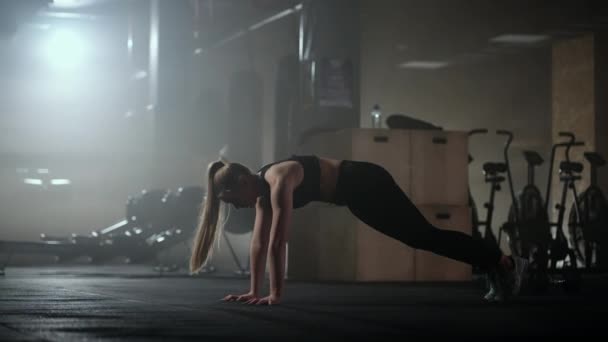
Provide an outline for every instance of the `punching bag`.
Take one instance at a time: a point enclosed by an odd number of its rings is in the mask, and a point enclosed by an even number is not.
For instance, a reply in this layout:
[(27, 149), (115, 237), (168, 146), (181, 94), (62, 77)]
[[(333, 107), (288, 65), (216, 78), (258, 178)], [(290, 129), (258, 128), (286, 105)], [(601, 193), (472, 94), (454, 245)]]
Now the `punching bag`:
[(295, 153), (305, 137), (317, 131), (335, 130), (359, 127), (359, 57), (360, 51), (358, 19), (359, 11), (358, 1), (342, 0), (308, 0), (303, 2), (299, 20), (298, 87), (297, 102), (293, 111), (289, 111), (287, 126), (289, 154)]

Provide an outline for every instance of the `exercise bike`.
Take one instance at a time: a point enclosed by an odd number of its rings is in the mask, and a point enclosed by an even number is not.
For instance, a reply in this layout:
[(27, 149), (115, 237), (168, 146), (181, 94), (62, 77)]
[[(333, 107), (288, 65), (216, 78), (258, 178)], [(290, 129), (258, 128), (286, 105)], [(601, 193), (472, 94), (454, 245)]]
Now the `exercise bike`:
[[(505, 163), (495, 162), (485, 162), (482, 167), (485, 183), (490, 184), (490, 192), (488, 202), (484, 203), (484, 208), (486, 208), (486, 215), (484, 221), (480, 221), (476, 204), (469, 189), (469, 203), (471, 210), (471, 214), (473, 226), (472, 232), (473, 238), (482, 239), (487, 243), (497, 245), (498, 241), (492, 229), (492, 220), (494, 211), (495, 193), (501, 190), (501, 183), (506, 180), (501, 174), (505, 173), (507, 169)], [(467, 134), (470, 137), (476, 134), (484, 134), (488, 133), (488, 129), (474, 129)], [(481, 269), (477, 267), (473, 269), (473, 273), (482, 273)], [(469, 154), (469, 163), (473, 162), (473, 157)]]
[[(528, 168), (527, 183), (517, 197), (515, 196), (509, 163), (508, 150), (514, 135), (508, 131), (500, 131), (500, 134), (508, 135), (508, 140), (505, 145), (504, 154), (512, 200), (512, 204), (509, 210), (508, 220), (501, 228), (499, 232), (499, 242), (503, 231), (507, 234), (510, 249), (513, 254), (529, 260), (530, 266), (527, 282), (528, 290), (534, 293), (544, 293), (552, 283), (561, 283), (566, 291), (578, 290), (580, 282), (580, 275), (576, 270), (576, 262), (572, 262), (574, 254), (568, 245), (562, 227), (565, 201), (568, 188), (572, 189), (575, 195), (574, 182), (581, 179), (578, 174), (582, 169), (582, 165), (570, 162), (568, 152), (572, 146), (583, 145), (574, 141), (574, 134), (563, 132), (558, 135), (565, 137), (570, 137), (570, 141), (553, 145), (551, 157), (550, 176), (552, 171), (555, 157), (555, 152), (558, 147), (566, 147), (566, 161), (560, 164), (560, 180), (563, 184), (562, 198), (556, 207), (559, 211), (557, 222), (550, 222), (547, 207), (548, 201), (543, 200), (540, 190), (535, 184), (535, 168), (543, 164), (544, 160), (537, 152), (528, 150), (523, 152)], [(562, 268), (558, 270), (557, 265), (561, 260)], [(567, 258), (571, 261), (569, 265), (565, 264)], [(548, 188), (551, 185), (551, 177), (549, 177)], [(555, 226), (555, 235), (551, 232)], [(556, 277), (559, 272), (562, 277)], [(551, 195), (548, 189), (547, 196)]]
[(569, 216), (568, 227), (570, 238), (570, 242), (573, 247), (576, 254), (577, 260), (581, 262), (587, 270), (605, 270), (608, 266), (608, 253), (601, 248), (607, 248), (608, 244), (608, 204), (605, 195), (599, 187), (597, 181), (597, 169), (605, 165), (606, 161), (597, 153), (593, 152), (585, 152), (584, 156), (591, 166), (590, 173), (590, 186), (580, 194), (577, 202), (573, 203)]
[(515, 195), (508, 152), (513, 139), (513, 133), (505, 130), (499, 130), (496, 134), (508, 136), (503, 150), (505, 163), (507, 169), (507, 173), (510, 192), (512, 203), (509, 209), (507, 222), (502, 225), (499, 231), (499, 243), (502, 239), (502, 233), (505, 232), (508, 238), (509, 247), (512, 253), (516, 255), (530, 260), (537, 258), (543, 253), (538, 249), (547, 245), (549, 238), (549, 234), (548, 217), (544, 208), (544, 203), (539, 190), (534, 183), (534, 168), (542, 164), (544, 161), (538, 153), (531, 151), (523, 151), (528, 165), (528, 182), (517, 198)]
[[(559, 169), (560, 182), (563, 184), (559, 203), (554, 206), (558, 211), (557, 222), (551, 222), (550, 226), (555, 229), (555, 234), (552, 233), (552, 239), (550, 240), (548, 253), (549, 265), (549, 271), (558, 271), (552, 273), (555, 275), (560, 275), (561, 279), (555, 276), (551, 280), (556, 283), (561, 283), (564, 289), (568, 292), (577, 291), (580, 287), (581, 278), (576, 256), (575, 250), (571, 248), (564, 233), (564, 226), (565, 206), (567, 198), (567, 192), (570, 190), (573, 200), (573, 206), (572, 210), (576, 213), (580, 212), (578, 197), (576, 190), (576, 182), (582, 179), (581, 174), (583, 170), (583, 165), (578, 162), (571, 162), (569, 153), (571, 148), (577, 146), (584, 146), (584, 142), (577, 142), (574, 134), (567, 132), (560, 132), (559, 136), (564, 137), (568, 137), (570, 141), (553, 144), (551, 155), (551, 161), (545, 199), (545, 207), (548, 211), (551, 194), (551, 190), (552, 172), (557, 148), (565, 148), (565, 160), (560, 162)], [(561, 267), (557, 266), (560, 261), (562, 263)]]

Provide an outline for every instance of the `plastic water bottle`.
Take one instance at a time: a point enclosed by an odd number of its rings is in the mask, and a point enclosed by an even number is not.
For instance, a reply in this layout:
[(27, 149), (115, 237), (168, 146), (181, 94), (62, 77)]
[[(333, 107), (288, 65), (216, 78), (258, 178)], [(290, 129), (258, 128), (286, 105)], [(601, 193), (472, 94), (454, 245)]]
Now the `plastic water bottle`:
[(379, 105), (375, 104), (372, 109), (371, 112), (372, 128), (381, 128), (382, 126), (382, 113)]

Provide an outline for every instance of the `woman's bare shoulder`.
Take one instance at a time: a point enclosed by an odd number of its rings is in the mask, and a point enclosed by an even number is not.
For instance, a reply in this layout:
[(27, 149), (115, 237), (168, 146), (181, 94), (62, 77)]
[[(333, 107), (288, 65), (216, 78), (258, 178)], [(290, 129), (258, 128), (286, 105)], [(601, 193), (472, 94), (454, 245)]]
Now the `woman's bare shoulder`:
[(303, 169), (300, 163), (296, 161), (289, 160), (278, 163), (270, 167), (264, 176), (269, 185), (272, 186), (280, 183), (284, 185), (286, 181), (289, 184), (299, 184), (303, 177)]

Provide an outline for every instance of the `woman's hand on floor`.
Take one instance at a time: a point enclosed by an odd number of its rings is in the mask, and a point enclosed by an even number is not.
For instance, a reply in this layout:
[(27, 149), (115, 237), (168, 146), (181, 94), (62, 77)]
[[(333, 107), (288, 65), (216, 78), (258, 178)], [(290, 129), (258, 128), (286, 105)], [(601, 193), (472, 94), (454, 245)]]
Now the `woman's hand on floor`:
[(248, 292), (248, 293), (240, 295), (233, 295), (231, 294), (226, 296), (221, 300), (226, 301), (230, 301), (247, 302), (254, 299), (260, 299), (257, 295), (252, 292)]
[(246, 303), (246, 304), (265, 305), (276, 305), (280, 304), (280, 298), (276, 296), (272, 295), (271, 295), (261, 298), (253, 299), (247, 302)]

